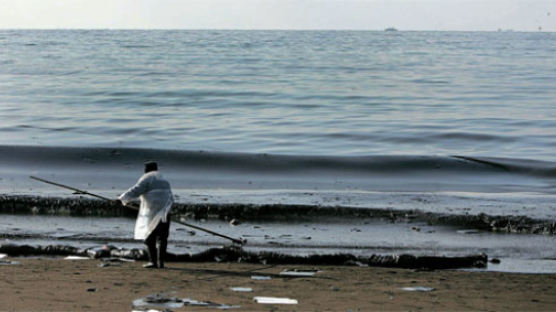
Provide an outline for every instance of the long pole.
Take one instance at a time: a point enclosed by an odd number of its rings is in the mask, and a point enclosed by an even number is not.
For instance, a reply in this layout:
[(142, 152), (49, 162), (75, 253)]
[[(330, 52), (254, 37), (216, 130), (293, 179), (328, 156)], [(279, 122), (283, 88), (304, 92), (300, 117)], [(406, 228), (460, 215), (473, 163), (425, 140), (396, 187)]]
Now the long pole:
[[(30, 178), (41, 182), (53, 185), (71, 190), (78, 194), (88, 195), (94, 197), (107, 201), (114, 202), (115, 200), (96, 194), (92, 193), (69, 186), (62, 184), (50, 181), (34, 176), (30, 176)], [(179, 224), (199, 230), (206, 232), (213, 235), (228, 239), (235, 243), (242, 245), (246, 243), (246, 239), (237, 239), (221, 234), (215, 232), (195, 225), (184, 222), (175, 218), (172, 218), (172, 222), (173, 221)], [(134, 210), (140, 209), (135, 205), (128, 204), (123, 206)]]

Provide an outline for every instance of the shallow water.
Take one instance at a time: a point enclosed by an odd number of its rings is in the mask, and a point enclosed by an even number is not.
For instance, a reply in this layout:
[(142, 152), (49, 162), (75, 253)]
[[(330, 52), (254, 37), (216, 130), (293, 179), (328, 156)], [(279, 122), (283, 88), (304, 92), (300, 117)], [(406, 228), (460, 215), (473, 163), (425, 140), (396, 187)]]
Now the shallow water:
[[(285, 254), (300, 255), (344, 253), (365, 256), (373, 254), (405, 254), (436, 256), (463, 256), (473, 254), (486, 253), (489, 257), (502, 259), (502, 263), (497, 265), (489, 264), (488, 270), (540, 273), (555, 273), (556, 245), (556, 237), (546, 235), (530, 235), (500, 234), (478, 231), (465, 235), (462, 227), (434, 226), (416, 222), (383, 223), (372, 220), (352, 220), (348, 223), (339, 221), (314, 223), (306, 222), (255, 222), (246, 222), (236, 226), (220, 221), (190, 222), (196, 225), (207, 228), (228, 236), (247, 239), (246, 251), (270, 251)], [(142, 243), (132, 240), (134, 224), (133, 218), (99, 218), (44, 216), (25, 216), (3, 215), (0, 222), (0, 234), (5, 237), (7, 233), (11, 237), (2, 239), (0, 243), (35, 244), (41, 245), (54, 244), (72, 245), (84, 248), (108, 244), (129, 248), (142, 248)], [(189, 233), (190, 229), (174, 223), (171, 227), (169, 246), (169, 251), (176, 253), (198, 253), (210, 247), (230, 244), (225, 240), (194, 229), (195, 235)]]

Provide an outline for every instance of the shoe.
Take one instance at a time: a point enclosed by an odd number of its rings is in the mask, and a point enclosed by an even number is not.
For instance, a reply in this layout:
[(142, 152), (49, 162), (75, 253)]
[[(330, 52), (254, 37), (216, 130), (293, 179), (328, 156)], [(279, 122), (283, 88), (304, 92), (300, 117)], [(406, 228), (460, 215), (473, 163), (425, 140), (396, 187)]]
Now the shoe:
[(143, 268), (152, 269), (157, 268), (157, 267), (154, 263), (150, 262), (148, 263), (143, 265)]

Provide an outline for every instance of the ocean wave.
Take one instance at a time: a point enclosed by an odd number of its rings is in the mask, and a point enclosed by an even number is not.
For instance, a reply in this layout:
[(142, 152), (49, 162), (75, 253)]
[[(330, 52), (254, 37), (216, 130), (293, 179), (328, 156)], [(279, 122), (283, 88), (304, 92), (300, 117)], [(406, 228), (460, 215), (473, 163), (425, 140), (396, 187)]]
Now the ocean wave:
[[(324, 156), (235, 153), (131, 148), (89, 147), (20, 146), (8, 145), (0, 145), (0, 160), (10, 163), (24, 162), (47, 163), (52, 165), (61, 164), (66, 165), (78, 162), (85, 158), (92, 159), (99, 163), (128, 162), (142, 163), (144, 159), (156, 159), (167, 166), (200, 168), (207, 167), (215, 169), (240, 170), (244, 172), (279, 172), (312, 171), (321, 172), (368, 173), (395, 174), (428, 171), (436, 173), (477, 174), (492, 174), (509, 172), (520, 175), (549, 178), (556, 178), (556, 163), (552, 162), (536, 160), (456, 155), (448, 156), (379, 155), (367, 156)], [(61, 127), (51, 129), (59, 132), (72, 128)], [(31, 125), (22, 125), (22, 127), (31, 127)]]

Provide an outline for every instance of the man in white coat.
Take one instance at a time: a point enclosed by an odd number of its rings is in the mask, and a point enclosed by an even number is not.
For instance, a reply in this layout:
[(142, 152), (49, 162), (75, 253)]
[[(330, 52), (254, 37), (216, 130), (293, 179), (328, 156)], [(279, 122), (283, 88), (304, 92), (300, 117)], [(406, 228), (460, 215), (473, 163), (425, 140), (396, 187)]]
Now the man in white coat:
[(158, 166), (156, 162), (147, 162), (145, 165), (144, 175), (139, 179), (137, 183), (118, 198), (124, 205), (139, 198), (141, 202), (135, 227), (134, 238), (138, 240), (144, 240), (149, 257), (150, 262), (144, 265), (145, 268), (163, 268), (166, 252), (170, 223), (170, 212), (173, 202), (173, 197), (169, 182), (162, 177), (158, 170)]

